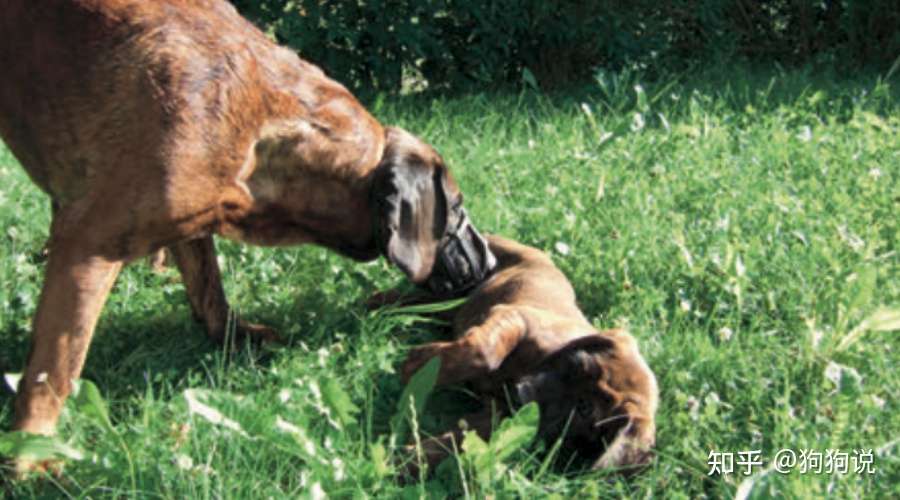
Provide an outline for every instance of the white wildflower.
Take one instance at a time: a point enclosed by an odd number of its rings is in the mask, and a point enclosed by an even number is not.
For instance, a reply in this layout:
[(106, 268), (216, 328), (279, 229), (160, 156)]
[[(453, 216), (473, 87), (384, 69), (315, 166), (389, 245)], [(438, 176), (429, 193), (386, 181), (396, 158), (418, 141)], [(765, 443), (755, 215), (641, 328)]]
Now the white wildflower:
[(344, 480), (345, 476), (345, 471), (343, 461), (339, 458), (332, 458), (331, 465), (333, 469), (334, 477), (335, 481), (339, 482)]
[(735, 270), (738, 277), (743, 277), (746, 270), (741, 257), (738, 253), (735, 260)]
[(315, 482), (312, 486), (310, 492), (310, 498), (313, 500), (324, 500), (328, 498), (324, 491), (322, 487), (320, 482)]
[(842, 366), (832, 361), (830, 361), (824, 370), (824, 374), (825, 378), (832, 382), (835, 386), (839, 388), (840, 386), (842, 371)]
[(191, 470), (194, 465), (193, 461), (191, 457), (183, 454), (179, 454), (175, 456), (175, 464), (179, 469), (186, 470)]
[(201, 464), (194, 467), (194, 471), (200, 474), (205, 475), (210, 475), (214, 473), (215, 471), (207, 464)]
[(838, 232), (841, 239), (850, 246), (853, 250), (858, 252), (862, 250), (865, 246), (865, 241), (857, 235), (852, 232), (846, 225), (839, 225), (838, 228)]
[(563, 242), (556, 242), (554, 246), (555, 250), (560, 254), (564, 256), (565, 256), (569, 255), (570, 251), (570, 246)]
[(809, 331), (811, 345), (814, 350), (817, 349), (824, 335), (824, 334), (821, 330), (813, 328)]
[(591, 110), (590, 106), (586, 103), (581, 103), (581, 108), (585, 115), (589, 116), (593, 116), (592, 110)]
[(727, 327), (723, 327), (718, 331), (718, 335), (721, 341), (727, 341), (731, 339), (733, 335), (733, 331), (729, 327), (725, 326)]
[(636, 112), (633, 116), (631, 127), (632, 132), (637, 132), (643, 129), (645, 125), (645, 121), (642, 113)]
[(728, 229), (730, 224), (729, 216), (727, 215), (718, 220), (716, 223), (716, 229), (724, 231)]
[(688, 408), (690, 419), (696, 422), (699, 418), (700, 401), (694, 396), (690, 396), (686, 402), (687, 410)]

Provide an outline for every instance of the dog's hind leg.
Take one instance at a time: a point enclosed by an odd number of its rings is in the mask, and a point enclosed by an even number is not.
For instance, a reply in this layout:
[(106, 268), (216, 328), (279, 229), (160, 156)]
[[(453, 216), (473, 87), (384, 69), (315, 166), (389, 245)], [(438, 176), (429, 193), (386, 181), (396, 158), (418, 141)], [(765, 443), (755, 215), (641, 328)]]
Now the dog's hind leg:
[[(218, 342), (224, 342), (229, 324), (230, 307), (225, 296), (213, 240), (210, 236), (180, 242), (168, 247), (181, 274), (195, 318), (205, 323), (209, 337)], [(238, 320), (235, 326), (235, 335), (233, 340), (239, 340), (244, 337), (265, 342), (282, 342), (276, 331), (267, 327)]]
[(497, 369), (503, 361), (518, 344), (527, 331), (527, 323), (524, 317), (515, 307), (496, 306), (491, 309), (486, 320), (479, 325), (469, 328), (459, 339), (449, 342), (434, 342), (417, 347), (411, 350), (401, 370), (401, 375), (405, 381), (434, 356), (441, 356), (441, 366), (437, 381), (439, 385), (454, 384), (481, 377)]

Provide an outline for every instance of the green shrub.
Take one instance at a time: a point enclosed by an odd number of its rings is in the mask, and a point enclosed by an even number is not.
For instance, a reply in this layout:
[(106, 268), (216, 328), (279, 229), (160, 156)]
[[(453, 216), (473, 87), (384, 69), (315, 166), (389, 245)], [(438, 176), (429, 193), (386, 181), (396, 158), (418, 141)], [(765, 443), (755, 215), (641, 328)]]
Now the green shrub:
[(306, 58), (324, 67), (330, 74), (352, 87), (392, 91), (414, 84), (457, 89), (524, 82), (553, 87), (587, 78), (598, 65), (612, 70), (632, 65), (652, 70), (682, 69), (698, 62), (743, 59), (749, 61), (778, 61), (785, 64), (826, 63), (850, 67), (873, 64), (888, 67), (900, 54), (900, 4), (895, 0), (510, 0), (361, 0), (339, 1), (309, 0), (232, 0), (243, 13), (284, 44), (294, 47)]

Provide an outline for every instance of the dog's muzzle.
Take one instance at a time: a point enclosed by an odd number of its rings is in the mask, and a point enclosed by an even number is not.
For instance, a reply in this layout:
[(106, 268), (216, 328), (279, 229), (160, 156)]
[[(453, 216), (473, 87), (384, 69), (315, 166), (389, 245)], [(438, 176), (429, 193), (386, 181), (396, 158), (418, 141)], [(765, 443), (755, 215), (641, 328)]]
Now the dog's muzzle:
[(470, 222), (464, 209), (458, 205), (451, 208), (452, 213), (450, 220), (456, 220), (455, 226), (448, 228), (438, 245), (438, 251), (432, 272), (425, 283), (430, 292), (438, 297), (449, 298), (462, 296), (479, 285), (490, 276), (496, 266), (496, 258), (490, 251), (486, 240)]

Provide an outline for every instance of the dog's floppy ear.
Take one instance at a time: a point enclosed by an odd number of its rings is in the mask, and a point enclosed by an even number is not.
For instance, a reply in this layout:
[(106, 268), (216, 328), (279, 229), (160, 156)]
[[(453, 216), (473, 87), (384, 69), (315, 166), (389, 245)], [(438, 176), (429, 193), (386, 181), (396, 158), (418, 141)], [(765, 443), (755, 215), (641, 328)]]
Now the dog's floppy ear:
[(385, 256), (415, 283), (419, 284), (425, 281), (430, 274), (434, 265), (438, 244), (448, 223), (449, 199), (453, 196), (458, 196), (458, 188), (453, 193), (454, 185), (438, 155), (426, 144), (401, 129), (388, 128), (384, 156), (376, 171), (372, 190), (373, 202), (378, 208), (379, 243)]
[[(614, 348), (614, 344), (609, 338), (595, 334), (591, 334), (571, 341), (540, 362), (543, 369), (554, 369), (573, 376), (584, 374), (596, 375), (601, 368), (597, 363), (594, 354), (598, 354)], [(577, 370), (572, 369), (577, 366)]]

